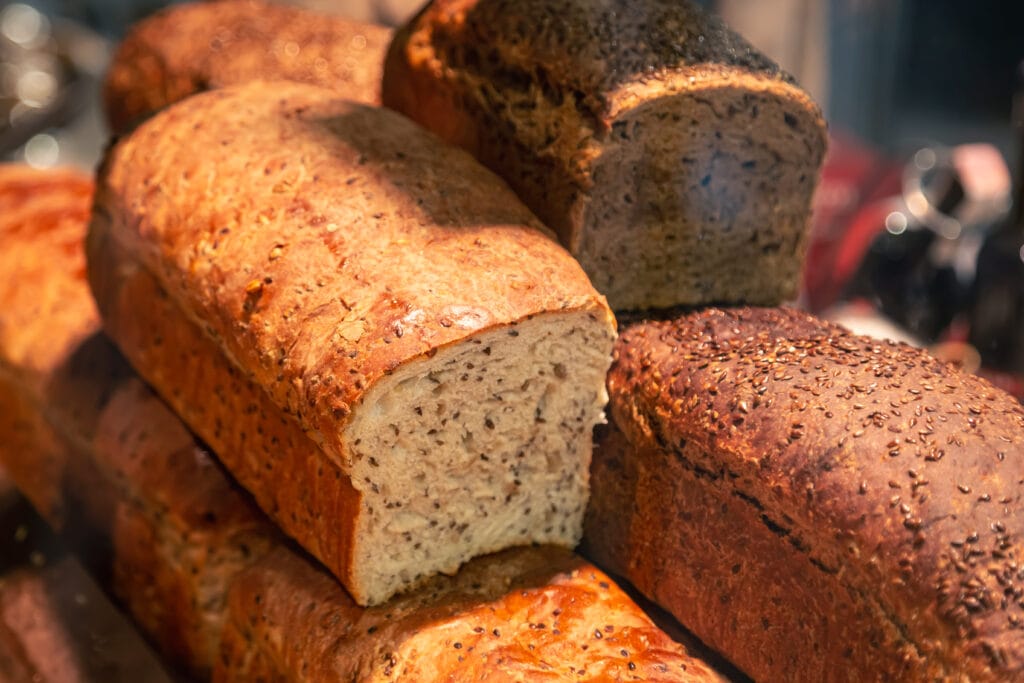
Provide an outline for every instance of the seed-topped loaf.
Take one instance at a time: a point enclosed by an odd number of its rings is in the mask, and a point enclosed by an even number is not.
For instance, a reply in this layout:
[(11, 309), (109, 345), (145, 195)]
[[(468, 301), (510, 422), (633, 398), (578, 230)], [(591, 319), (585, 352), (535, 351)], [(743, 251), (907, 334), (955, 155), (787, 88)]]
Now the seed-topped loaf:
[[(437, 572), (452, 572), (471, 556), (539, 541), (572, 547), (579, 539), (587, 495), (592, 426), (601, 419), (615, 321), (579, 267), (497, 177), (396, 113), (351, 103), (312, 86), (281, 82), (249, 84), (196, 95), (153, 117), (112, 149), (100, 175), (89, 243), (90, 277), (108, 330), (128, 358), (218, 455), (280, 525), (335, 572), (360, 604), (375, 604)], [(224, 406), (238, 403), (241, 413), (224, 413)]]
[(820, 109), (790, 78), (712, 15), (687, 0), (434, 0), (397, 34), (385, 64), (383, 102), (466, 149), (506, 179), (527, 205), (558, 234), (616, 310), (721, 302), (773, 304), (796, 296), (813, 193), (827, 143)]
[(742, 308), (733, 310), (710, 309), (660, 321), (642, 321), (624, 328), (609, 377), (610, 407), (615, 426), (602, 437), (593, 472), (594, 492), (587, 544), (594, 557), (677, 615), (696, 635), (758, 680), (913, 680), (1006, 681), (1024, 678), (1024, 505), (1024, 408), (1008, 395), (913, 348), (855, 335), (796, 310)]
[[(435, 577), (419, 590), (374, 608), (361, 609), (329, 576), (283, 549), (242, 574), (232, 587), (222, 656), (213, 681), (293, 680), (382, 682), (387, 681), (725, 681), (717, 673), (664, 634), (608, 576), (568, 550), (543, 547), (516, 549), (474, 560), (453, 577)], [(297, 662), (302, 662), (302, 679), (288, 677)]]
[(257, 80), (291, 80), (327, 87), (346, 98), (369, 103), (378, 103), (384, 55), (392, 33), (383, 27), (321, 14), (299, 8), (248, 0), (224, 0), (217, 2), (184, 3), (165, 8), (133, 26), (119, 46), (104, 82), (103, 97), (107, 118), (114, 132), (123, 133), (144, 117), (168, 105), (197, 92)]

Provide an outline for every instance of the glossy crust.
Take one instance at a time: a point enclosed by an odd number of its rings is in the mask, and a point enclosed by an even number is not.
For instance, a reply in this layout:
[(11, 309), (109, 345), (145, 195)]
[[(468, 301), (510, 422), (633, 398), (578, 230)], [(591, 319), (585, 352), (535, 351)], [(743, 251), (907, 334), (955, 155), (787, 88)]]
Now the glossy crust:
[[(67, 169), (40, 171), (22, 165), (0, 164), (0, 273), (5, 274), (0, 284), (0, 381), (17, 383), (35, 397), (43, 396), (49, 375), (98, 324), (94, 305), (88, 290), (83, 287), (85, 260), (81, 245), (93, 191), (92, 180), (82, 173)], [(59, 525), (65, 516), (59, 484), (64, 465), (60, 447), (52, 440), (35, 448), (35, 459), (17, 457), (6, 464), (9, 475), (48, 522)], [(12, 440), (7, 451), (16, 455), (26, 443), (31, 444), (40, 418), (24, 392), (11, 392), (0, 396), (4, 424)], [(59, 334), (49, 333), (51, 328), (60, 330)]]
[(695, 634), (758, 680), (814, 680), (838, 675), (845, 680), (1017, 680), (1024, 676), (1024, 612), (1021, 559), (1024, 408), (1006, 394), (911, 347), (857, 336), (795, 310), (743, 308), (684, 314), (675, 319), (635, 323), (622, 333), (609, 379), (612, 418), (618, 427), (603, 435), (593, 472), (594, 498), (587, 543), (593, 556), (678, 616)]
[(554, 229), (616, 311), (715, 302), (777, 303), (795, 297), (812, 197), (826, 145), (825, 125), (818, 106), (784, 73), (711, 14), (688, 0), (434, 0), (396, 34), (385, 64), (382, 100), (452, 143), (464, 148), (501, 175), (542, 220)]
[(277, 552), (238, 578), (230, 593), (231, 617), (222, 660), (214, 681), (289, 680), (286, 673), (302, 667), (302, 680), (319, 681), (528, 681), (537, 680), (678, 681), (719, 681), (724, 680), (660, 631), (606, 575), (567, 550), (545, 547), (512, 550), (472, 561), (453, 577), (438, 577), (416, 592), (375, 608), (361, 609), (327, 576), (289, 552)]
[[(112, 335), (144, 374), (224, 460), (272, 517), (324, 563), (365, 603), (370, 589), (354, 580), (356, 494), (347, 477), (353, 461), (345, 440), (345, 427), (365, 395), (397, 369), (486, 331), (550, 313), (581, 312), (613, 334), (612, 314), (579, 267), (497, 177), (395, 113), (345, 102), (318, 88), (292, 83), (256, 83), (199, 94), (154, 117), (113, 148), (100, 175), (89, 245), (92, 284)], [(157, 328), (134, 325), (159, 290), (165, 290), (181, 321), (142, 345), (133, 337)], [(204, 364), (215, 388), (244, 409), (241, 417), (222, 415), (201, 396), (184, 396), (203, 388), (180, 380), (194, 363)], [(152, 275), (151, 294), (136, 294), (116, 280), (127, 274), (126, 282)], [(162, 345), (164, 336), (196, 335), (189, 321), (206, 333), (184, 345)], [(294, 464), (275, 471), (279, 457)], [(265, 427), (274, 434), (247, 437)]]
[(248, 0), (226, 0), (219, 2), (186, 3), (166, 8), (133, 26), (119, 46), (104, 82), (103, 99), (110, 127), (117, 133), (127, 132), (133, 124), (172, 103), (198, 92), (256, 80), (291, 80), (330, 88), (342, 97), (371, 104), (378, 102), (384, 54), (392, 33), (386, 28), (291, 7)]

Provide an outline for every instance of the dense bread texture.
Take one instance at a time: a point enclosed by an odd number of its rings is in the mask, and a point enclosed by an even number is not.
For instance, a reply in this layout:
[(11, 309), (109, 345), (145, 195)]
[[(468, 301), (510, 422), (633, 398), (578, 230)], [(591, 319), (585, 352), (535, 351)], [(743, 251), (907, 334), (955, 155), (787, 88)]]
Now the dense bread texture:
[(470, 562), (455, 577), (436, 577), (418, 591), (375, 608), (362, 609), (329, 577), (285, 550), (270, 556), (238, 578), (231, 590), (229, 622), (225, 632), (224, 656), (213, 679), (218, 682), (298, 680), (288, 676), (287, 667), (303, 662), (303, 681), (530, 681), (534, 680), (671, 681), (719, 681), (724, 680), (660, 631), (606, 575), (567, 550), (548, 547), (513, 549)]
[[(200, 676), (208, 676), (217, 651), (227, 580), (267, 550), (276, 533), (249, 500), (229, 483), (216, 464), (161, 401), (140, 382), (113, 346), (99, 332), (99, 320), (85, 278), (84, 240), (93, 185), (86, 175), (68, 171), (38, 171), (18, 165), (0, 165), (0, 237), (5, 245), (0, 257), (0, 418), (0, 462), (41, 515), (90, 560), (91, 567), (109, 580), (115, 594), (167, 657)], [(26, 296), (25, 282), (32, 282), (32, 296)]]
[(117, 50), (104, 83), (103, 98), (108, 120), (113, 131), (122, 133), (153, 112), (197, 92), (255, 80), (292, 80), (330, 88), (344, 98), (370, 103), (378, 103), (384, 55), (392, 33), (386, 28), (301, 9), (250, 0), (226, 0), (180, 4), (168, 7), (133, 26)]
[(733, 310), (710, 309), (665, 320), (634, 323), (622, 332), (609, 380), (613, 428), (603, 432), (593, 471), (594, 505), (589, 514), (587, 547), (594, 558), (680, 617), (695, 634), (758, 680), (914, 680), (1003, 681), (1024, 679), (1024, 573), (1023, 562), (1024, 408), (1008, 395), (911, 347), (859, 336), (791, 309), (742, 308)]
[(99, 588), (74, 559), (66, 556), (42, 567), (28, 566), (0, 573), (0, 682), (15, 683), (170, 683), (172, 679), (138, 633), (101, 592)]
[[(395, 113), (346, 102), (319, 88), (291, 83), (255, 83), (199, 94), (153, 117), (113, 148), (101, 173), (89, 243), (90, 277), (109, 332), (127, 356), (281, 526), (331, 569), (361, 604), (375, 604), (439, 571), (451, 572), (471, 557), (519, 544), (546, 543), (574, 546), (582, 533), (593, 425), (601, 419), (615, 321), (579, 267), (497, 177)], [(205, 387), (185, 370), (190, 362), (205, 369)], [(240, 395), (210, 400), (240, 382)], [(220, 412), (231, 402), (241, 403), (242, 415)], [(155, 315), (162, 295), (172, 310)], [(192, 336), (182, 347), (165, 340)], [(295, 494), (282, 495), (282, 477)]]
[(812, 197), (825, 148), (825, 127), (818, 107), (791, 79), (713, 16), (686, 0), (434, 0), (397, 35), (386, 60), (382, 100), (453, 143), (463, 147), (505, 178), (526, 204), (556, 231), (615, 310), (720, 302), (776, 303), (796, 296)]

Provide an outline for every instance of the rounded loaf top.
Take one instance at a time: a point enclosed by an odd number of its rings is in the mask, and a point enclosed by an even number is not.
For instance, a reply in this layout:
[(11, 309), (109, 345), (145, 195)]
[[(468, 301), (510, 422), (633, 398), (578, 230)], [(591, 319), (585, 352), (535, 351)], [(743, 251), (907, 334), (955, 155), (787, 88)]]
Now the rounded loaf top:
[(674, 320), (638, 322), (622, 332), (609, 382), (614, 415), (636, 414), (634, 429), (647, 429), (662, 447), (705, 471), (727, 478), (737, 494), (754, 501), (783, 537), (808, 554), (821, 570), (837, 574), (870, 597), (920, 651), (977, 672), (1020, 675), (1024, 668), (1024, 520), (1024, 408), (1009, 395), (912, 347), (856, 335), (793, 309), (740, 308), (731, 310), (712, 309), (686, 314)]

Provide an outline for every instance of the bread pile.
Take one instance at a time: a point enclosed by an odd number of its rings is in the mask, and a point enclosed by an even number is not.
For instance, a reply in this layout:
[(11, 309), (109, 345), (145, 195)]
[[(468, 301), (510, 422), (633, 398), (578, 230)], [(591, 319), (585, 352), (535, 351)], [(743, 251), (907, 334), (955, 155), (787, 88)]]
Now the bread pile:
[[(1017, 539), (1024, 411), (1010, 398), (907, 347), (863, 339), (779, 304), (793, 295), (825, 136), (820, 111), (790, 79), (717, 21), (686, 2), (435, 0), (392, 38), (382, 29), (250, 2), (181, 5), (141, 23), (124, 42), (107, 80), (106, 99), (113, 126), (122, 132), (93, 181), (76, 175), (7, 168), (0, 176), (5, 281), (0, 288), (0, 402), (11, 405), (2, 460), (41, 513), (84, 547), (107, 547), (112, 589), (164, 654), (197, 677), (218, 680), (718, 680), (718, 674), (667, 635), (601, 571), (570, 551), (585, 532), (585, 553), (633, 584), (756, 680), (1011, 680), (1024, 675)], [(40, 284), (31, 298), (18, 285), (30, 277)]]

